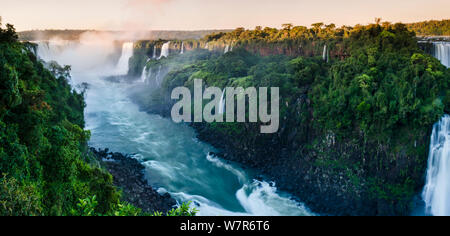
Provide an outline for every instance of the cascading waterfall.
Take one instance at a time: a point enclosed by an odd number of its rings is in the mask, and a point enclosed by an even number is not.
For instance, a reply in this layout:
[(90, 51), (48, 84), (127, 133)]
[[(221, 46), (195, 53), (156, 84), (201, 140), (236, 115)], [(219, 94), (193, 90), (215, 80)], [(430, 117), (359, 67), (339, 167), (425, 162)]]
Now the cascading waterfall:
[(225, 108), (225, 98), (226, 88), (224, 88), (220, 101), (219, 106), (219, 114), (224, 114)]
[(450, 216), (450, 115), (445, 115), (439, 122), (434, 125), (431, 137), (428, 165), (426, 180), (426, 184), (423, 191), (422, 196), (425, 203), (425, 212), (427, 215), (444, 216)]
[(182, 42), (181, 49), (181, 50), (180, 54), (184, 54), (184, 42)]
[(129, 59), (132, 57), (133, 53), (133, 48), (134, 44), (131, 42), (127, 42), (123, 44), (122, 49), (122, 53), (120, 58), (118, 62), (116, 67), (117, 69), (116, 73), (120, 75), (124, 75), (128, 73), (129, 67)]
[(208, 50), (209, 48), (209, 43), (206, 43), (205, 48), (203, 48)]
[(162, 65), (160, 65), (158, 71), (156, 78), (156, 83), (157, 87), (160, 87), (161, 85), (162, 80), (161, 76), (162, 77), (161, 75)]
[(327, 62), (329, 61), (328, 50), (327, 45), (324, 45), (323, 54), (323, 60)]
[(168, 57), (169, 55), (169, 50), (170, 42), (167, 42), (163, 44), (161, 51), (160, 57), (157, 59), (161, 59), (163, 57)]
[(51, 61), (56, 59), (61, 52), (65, 49), (71, 46), (71, 43), (67, 41), (61, 40), (57, 40), (59, 41), (35, 41), (35, 42), (38, 46), (36, 52), (37, 56), (41, 59), (47, 62)]
[(147, 69), (146, 71), (147, 67), (147, 64), (150, 60), (150, 58), (148, 58), (143, 68), (143, 70), (141, 76), (141, 82), (145, 83), (145, 82), (147, 78)]
[(48, 42), (44, 42), (40, 41), (41, 42), (37, 42), (38, 47), (37, 48), (37, 54), (42, 60), (47, 61), (52, 60), (50, 59), (54, 57), (53, 54), (53, 53)]
[(226, 45), (226, 48), (225, 46), (224, 52), (225, 54), (229, 52), (230, 50), (230, 45)]
[(434, 57), (435, 57), (440, 60), (442, 64), (446, 66), (448, 69), (450, 66), (450, 42), (434, 42)]
[(141, 76), (141, 82), (145, 83), (147, 76), (146, 70), (146, 66), (144, 66)]
[(155, 59), (156, 59), (156, 49), (157, 49), (155, 45), (153, 48), (153, 53), (152, 58)]

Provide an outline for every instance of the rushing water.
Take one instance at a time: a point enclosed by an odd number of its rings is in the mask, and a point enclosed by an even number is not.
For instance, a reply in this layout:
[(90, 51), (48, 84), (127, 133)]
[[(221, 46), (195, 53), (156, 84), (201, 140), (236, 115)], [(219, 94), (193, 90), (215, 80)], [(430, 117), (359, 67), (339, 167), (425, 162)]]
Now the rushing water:
[(447, 67), (447, 68), (450, 67), (450, 42), (434, 42), (434, 56), (441, 61), (441, 63)]
[(129, 60), (133, 54), (133, 44), (132, 42), (128, 42), (123, 44), (121, 57), (120, 58), (117, 64), (117, 71), (116, 73), (120, 75), (124, 75), (128, 73), (129, 64)]
[(167, 43), (164, 43), (162, 47), (161, 52), (159, 59), (161, 59), (163, 57), (167, 57), (169, 56), (169, 52), (170, 42), (165, 42)]
[(439, 122), (434, 125), (431, 137), (426, 183), (422, 196), (425, 203), (425, 213), (428, 215), (443, 216), (450, 216), (450, 115), (445, 115)]
[[(97, 148), (108, 148), (112, 151), (133, 154), (146, 168), (146, 175), (151, 185), (159, 188), (160, 192), (168, 192), (179, 202), (192, 201), (196, 208), (200, 209), (199, 215), (313, 215), (300, 203), (292, 200), (288, 194), (278, 191), (273, 183), (254, 180), (255, 175), (254, 171), (244, 170), (234, 163), (228, 163), (208, 153), (215, 151), (213, 147), (196, 139), (196, 135), (193, 129), (183, 124), (175, 124), (171, 120), (140, 111), (138, 106), (131, 101), (127, 95), (129, 90), (134, 85), (115, 83), (109, 83), (100, 79), (102, 75), (110, 75), (111, 67), (107, 65), (99, 66), (91, 70), (78, 70), (77, 67), (84, 64), (84, 57), (92, 56), (78, 51), (72, 51), (71, 58), (78, 57), (79, 61), (72, 64), (74, 69), (73, 83), (78, 84), (86, 81), (91, 85), (86, 96), (87, 105), (85, 115), (87, 129), (91, 130), (91, 136), (90, 145)], [(61, 59), (56, 55), (53, 59), (57, 61)]]
[(220, 99), (219, 108), (219, 114), (224, 114), (225, 110), (226, 103), (225, 98), (226, 93), (226, 89), (223, 89), (223, 91)]
[[(419, 209), (412, 214), (419, 215), (450, 216), (450, 115), (445, 115), (441, 120), (434, 125), (431, 137), (429, 150), (428, 165), (426, 176), (426, 181), (424, 189), (422, 193), (423, 206), (419, 203)], [(450, 42), (434, 42), (434, 57), (440, 60), (443, 65), (450, 68)]]

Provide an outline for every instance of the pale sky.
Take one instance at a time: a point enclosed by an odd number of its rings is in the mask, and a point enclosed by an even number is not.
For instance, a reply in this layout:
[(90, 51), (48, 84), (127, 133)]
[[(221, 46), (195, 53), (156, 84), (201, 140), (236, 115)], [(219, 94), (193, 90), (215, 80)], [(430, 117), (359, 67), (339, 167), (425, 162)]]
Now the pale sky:
[(284, 23), (290, 23), (307, 26), (317, 22), (334, 23), (339, 26), (344, 25), (366, 24), (373, 22), (375, 17), (381, 17), (383, 21), (400, 22), (406, 23), (433, 19), (437, 20), (450, 19), (450, 0), (305, 0), (0, 0), (0, 15), (3, 19), (3, 23), (12, 23), (19, 31), (34, 29), (88, 29), (111, 30), (188, 30), (211, 29), (233, 29), (237, 27), (253, 28), (257, 26), (279, 27)]

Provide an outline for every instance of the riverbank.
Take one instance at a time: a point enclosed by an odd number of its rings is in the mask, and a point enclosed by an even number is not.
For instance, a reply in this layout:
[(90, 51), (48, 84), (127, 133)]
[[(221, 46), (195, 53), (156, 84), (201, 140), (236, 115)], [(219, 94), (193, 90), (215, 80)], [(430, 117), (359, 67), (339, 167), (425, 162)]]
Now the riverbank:
[(143, 212), (152, 213), (156, 211), (161, 212), (166, 212), (172, 209), (176, 205), (176, 201), (167, 193), (162, 195), (160, 194), (148, 184), (144, 176), (145, 167), (138, 161), (130, 156), (115, 152), (116, 153), (111, 152), (107, 149), (102, 150), (98, 150), (91, 148), (92, 152), (113, 177), (113, 184), (122, 190), (122, 200), (127, 202), (143, 210)]

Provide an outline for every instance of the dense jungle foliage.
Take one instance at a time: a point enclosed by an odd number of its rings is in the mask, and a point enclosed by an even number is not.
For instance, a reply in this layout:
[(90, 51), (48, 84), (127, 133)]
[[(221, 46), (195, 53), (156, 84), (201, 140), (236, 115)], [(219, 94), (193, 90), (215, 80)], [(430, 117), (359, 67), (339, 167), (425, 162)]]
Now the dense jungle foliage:
[(450, 20), (446, 20), (438, 21), (434, 20), (407, 24), (408, 29), (412, 31), (416, 32), (417, 35), (422, 36), (450, 36)]
[[(83, 95), (73, 91), (68, 82), (69, 78), (62, 76), (56, 77), (22, 44), (17, 41), (17, 36), (12, 26), (8, 24), (7, 29), (0, 31), (0, 91), (1, 96), (0, 105), (0, 171), (1, 175), (0, 200), (0, 215), (69, 215), (80, 199), (96, 195), (98, 202), (97, 211), (105, 214), (114, 210), (119, 202), (120, 194), (112, 184), (112, 177), (106, 172), (87, 163), (86, 144), (90, 136), (89, 132), (83, 130), (84, 124), (83, 111), (85, 106)], [(62, 68), (53, 63), (53, 70), (63, 71), (71, 68)]]

